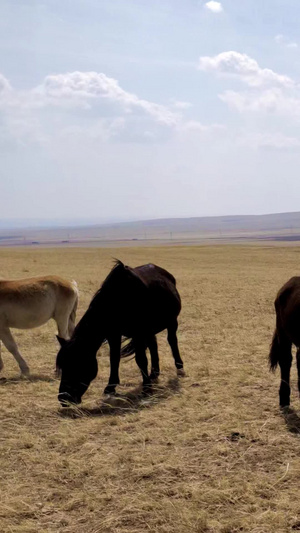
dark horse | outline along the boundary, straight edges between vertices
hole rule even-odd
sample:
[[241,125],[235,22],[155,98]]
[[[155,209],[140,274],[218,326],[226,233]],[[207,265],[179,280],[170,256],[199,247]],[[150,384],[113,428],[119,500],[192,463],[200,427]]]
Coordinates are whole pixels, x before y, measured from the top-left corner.
[[271,370],[275,370],[279,363],[281,374],[281,382],[279,392],[280,407],[290,406],[290,371],[292,360],[292,343],[297,347],[297,352],[296,356],[298,375],[298,389],[300,394],[300,277],[292,277],[279,291],[275,300],[276,320],[276,325],[270,349],[269,360]]
[[[151,381],[159,376],[159,359],[155,335],[164,329],[168,329],[168,339],[178,373],[183,373],[183,363],[179,353],[176,333],[178,325],[177,318],[181,309],[181,301],[176,286],[176,280],[169,272],[152,264],[131,268],[118,261],[93,298],[86,312],[77,325],[70,340],[59,339],[61,346],[56,363],[62,374],[58,398],[62,405],[69,403],[80,403],[83,395],[97,374],[98,368],[96,354],[102,343],[108,341],[110,349],[110,375],[108,384],[104,392],[112,395],[119,382],[119,368],[120,358],[135,353],[135,357],[142,374],[144,388],[151,388]],[[149,377],[146,351],[149,346],[151,357],[151,373]],[[123,336],[132,340],[121,349],[121,340]]]

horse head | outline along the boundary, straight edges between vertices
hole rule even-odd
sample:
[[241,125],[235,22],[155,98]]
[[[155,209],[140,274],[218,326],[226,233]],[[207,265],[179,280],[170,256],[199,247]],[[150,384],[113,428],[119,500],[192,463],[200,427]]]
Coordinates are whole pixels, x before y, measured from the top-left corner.
[[98,371],[98,367],[95,350],[86,352],[86,355],[83,359],[82,354],[84,347],[81,341],[76,339],[67,340],[57,337],[61,347],[57,355],[56,362],[56,368],[61,376],[58,399],[62,406],[66,406],[70,404],[80,404],[82,397],[88,388],[92,380],[96,377]]

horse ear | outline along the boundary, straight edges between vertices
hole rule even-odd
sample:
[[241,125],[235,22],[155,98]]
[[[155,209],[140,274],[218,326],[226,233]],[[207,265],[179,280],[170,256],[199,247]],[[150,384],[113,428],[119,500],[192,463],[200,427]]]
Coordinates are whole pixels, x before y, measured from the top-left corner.
[[116,258],[112,258],[114,259],[115,267],[121,267],[126,268],[123,262]]
[[58,336],[57,334],[56,337],[61,347],[63,347],[67,342],[67,340]]

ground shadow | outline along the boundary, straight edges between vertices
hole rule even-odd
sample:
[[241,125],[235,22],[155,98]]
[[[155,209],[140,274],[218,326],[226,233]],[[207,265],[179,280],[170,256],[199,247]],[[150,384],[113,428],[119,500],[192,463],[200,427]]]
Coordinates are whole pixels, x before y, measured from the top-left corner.
[[41,374],[31,374],[30,376],[26,377],[16,376],[8,378],[2,377],[0,377],[0,385],[17,384],[21,383],[23,384],[27,383],[29,384],[33,382],[52,382],[56,381],[56,378]]
[[99,406],[92,408],[83,408],[76,406],[61,408],[59,411],[59,416],[68,418],[89,417],[98,417],[111,415],[115,415],[119,416],[138,411],[152,406],[171,396],[180,392],[181,388],[180,378],[176,377],[174,378],[170,378],[167,383],[163,385],[153,383],[152,392],[145,394],[140,386],[126,393],[109,396],[104,397]]
[[289,407],[285,407],[281,412],[287,427],[288,431],[295,434],[300,434],[300,418],[294,409]]

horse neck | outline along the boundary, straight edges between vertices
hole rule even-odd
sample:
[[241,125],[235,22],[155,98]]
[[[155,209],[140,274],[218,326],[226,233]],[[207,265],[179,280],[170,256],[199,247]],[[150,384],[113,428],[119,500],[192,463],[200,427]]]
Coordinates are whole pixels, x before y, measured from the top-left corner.
[[111,321],[116,318],[118,305],[122,291],[122,272],[117,271],[117,268],[109,280],[105,281],[103,285],[93,298],[86,312],[77,325],[74,331],[73,337],[79,340],[87,342],[92,345],[98,350],[101,345],[106,338],[107,330],[107,326],[112,325]]
[[73,334],[73,338],[79,341],[83,341],[86,345],[90,345],[92,347],[97,351],[105,339],[104,326],[104,320],[100,313],[99,315],[94,308],[89,307],[88,309],[79,322],[76,327]]

